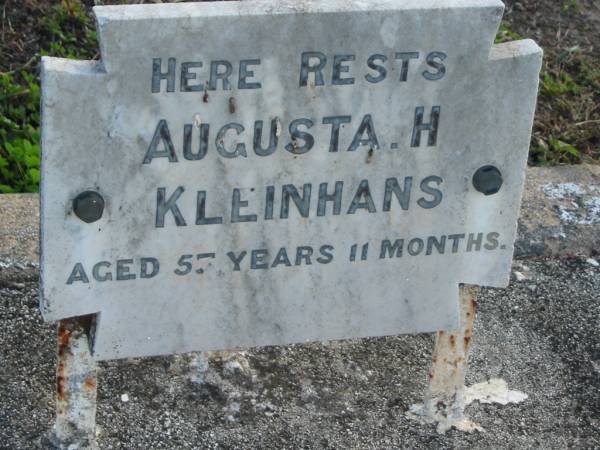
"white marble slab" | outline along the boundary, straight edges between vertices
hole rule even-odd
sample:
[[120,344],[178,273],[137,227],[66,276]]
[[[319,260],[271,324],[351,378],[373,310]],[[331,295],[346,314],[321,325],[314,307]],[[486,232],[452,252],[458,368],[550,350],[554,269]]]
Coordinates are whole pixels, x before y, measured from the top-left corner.
[[[541,62],[541,50],[531,40],[491,46],[504,9],[500,0],[326,1],[204,3],[95,7],[102,58],[94,62],[43,57],[42,206],[42,284],[41,309],[46,320],[98,313],[94,357],[100,359],[451,329],[457,325],[457,294],[459,282],[502,287],[508,282]],[[88,224],[73,211],[73,198],[87,190],[98,192],[106,202],[101,218]],[[475,189],[471,180],[478,167],[492,165],[502,173],[503,185],[495,195],[485,195]],[[437,131],[414,132],[420,107],[426,125],[437,110]],[[262,145],[255,150],[252,138],[262,120]],[[403,254],[390,256],[386,243],[401,245]],[[336,150],[332,144],[335,124],[340,124]],[[268,149],[272,123],[277,146]],[[200,133],[207,133],[206,148],[200,149]],[[185,152],[186,131],[191,134],[189,151]],[[333,201],[337,181],[342,196]],[[330,197],[319,196],[323,182]],[[292,139],[290,125],[302,133]],[[231,71],[225,83],[218,75]]]

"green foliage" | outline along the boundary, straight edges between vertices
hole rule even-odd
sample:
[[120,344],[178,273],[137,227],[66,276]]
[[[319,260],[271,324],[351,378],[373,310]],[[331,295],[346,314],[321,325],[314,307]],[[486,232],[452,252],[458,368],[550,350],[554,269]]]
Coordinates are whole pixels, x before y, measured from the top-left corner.
[[558,139],[550,137],[549,142],[551,149],[557,152],[570,155],[576,157],[580,157],[580,152],[573,146]]
[[496,37],[495,42],[497,44],[512,41],[523,39],[523,37],[517,33],[511,30],[508,24],[504,22],[502,22]]
[[[40,121],[39,107],[40,103],[40,88],[38,67],[31,67],[14,72],[0,73],[0,193],[21,192],[34,192],[38,190],[40,178],[40,135],[39,131]],[[96,36],[91,19],[80,0],[64,0],[49,8],[47,15],[40,19],[38,26],[44,39],[44,45],[36,59],[43,55],[81,59],[92,59],[96,53]]]
[[566,94],[578,95],[580,91],[580,87],[568,73],[562,72],[556,74],[546,71],[541,75],[541,86],[542,92],[550,96],[558,96]]
[[39,182],[39,113],[40,91],[38,80],[32,73],[21,72],[16,80],[13,74],[0,74],[0,192],[36,192]]
[[[4,155],[0,155],[0,173],[7,184],[0,184],[0,192],[6,193],[19,192],[36,192],[40,181],[40,151],[39,144],[35,144],[27,139],[18,138],[10,142],[5,142],[4,147]],[[39,143],[39,136],[37,140]]]
[[563,0],[562,4],[561,9],[563,13],[576,12],[578,11],[579,7],[579,5],[578,0]]

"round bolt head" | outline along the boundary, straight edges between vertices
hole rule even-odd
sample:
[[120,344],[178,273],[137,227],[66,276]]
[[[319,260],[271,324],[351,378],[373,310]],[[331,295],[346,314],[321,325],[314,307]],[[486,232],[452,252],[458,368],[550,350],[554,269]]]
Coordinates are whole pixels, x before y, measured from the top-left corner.
[[98,192],[92,191],[84,191],[75,197],[73,201],[73,211],[78,218],[87,223],[91,223],[101,219],[103,212],[105,203],[103,197]]
[[472,182],[476,190],[487,196],[495,194],[499,191],[503,183],[502,173],[494,166],[488,165],[479,168],[473,176]]

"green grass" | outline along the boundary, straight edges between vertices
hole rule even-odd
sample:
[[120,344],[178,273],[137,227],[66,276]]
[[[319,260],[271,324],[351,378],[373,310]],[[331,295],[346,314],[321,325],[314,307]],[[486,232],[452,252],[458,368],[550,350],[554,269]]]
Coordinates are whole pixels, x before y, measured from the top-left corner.
[[541,75],[540,86],[540,103],[536,124],[537,140],[533,143],[530,154],[530,159],[537,164],[577,163],[594,161],[600,159],[600,67],[598,63],[582,53],[578,47],[563,50],[547,59]]
[[[540,76],[539,99],[529,159],[531,165],[540,165],[571,164],[596,161],[600,159],[600,63],[583,54],[579,46],[563,49],[546,49],[545,60]],[[496,38],[496,43],[502,43],[523,38],[519,34],[513,31],[508,24],[503,22]],[[560,9],[566,14],[577,12],[579,6],[577,0],[564,0]]]
[[506,42],[511,41],[523,39],[519,34],[511,30],[509,26],[504,22],[502,22],[496,37],[495,42],[497,44]]
[[561,8],[562,12],[565,13],[574,12],[578,11],[579,7],[579,5],[578,0],[563,0],[563,2]]

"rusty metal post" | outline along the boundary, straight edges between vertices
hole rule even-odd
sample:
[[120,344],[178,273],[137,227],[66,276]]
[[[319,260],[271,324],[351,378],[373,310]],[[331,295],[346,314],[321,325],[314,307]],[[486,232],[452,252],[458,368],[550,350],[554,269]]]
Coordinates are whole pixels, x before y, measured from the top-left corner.
[[60,320],[58,327],[58,356],[56,382],[56,418],[50,441],[57,449],[95,449],[95,424],[97,389],[96,364],[92,357],[91,350],[91,333],[94,315]]
[[460,328],[452,332],[441,331],[437,333],[429,377],[429,383],[425,394],[422,415],[438,422],[438,431],[443,432],[452,427],[467,431],[472,431],[479,428],[464,416],[464,408],[465,378],[468,367],[468,359],[477,304],[476,298],[480,290],[479,286],[465,285],[460,287]]

